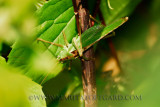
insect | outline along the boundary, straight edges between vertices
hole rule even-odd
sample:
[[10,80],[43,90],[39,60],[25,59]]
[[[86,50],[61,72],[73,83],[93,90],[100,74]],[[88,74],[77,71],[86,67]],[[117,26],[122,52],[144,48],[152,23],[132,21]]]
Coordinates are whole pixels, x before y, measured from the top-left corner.
[[57,59],[61,61],[63,61],[71,59],[78,57],[81,57],[85,59],[83,56],[83,52],[99,41],[105,37],[111,37],[108,34],[112,32],[114,31],[112,30],[114,30],[120,26],[128,20],[128,17],[124,17],[126,18],[122,18],[118,20],[117,20],[111,24],[107,26],[105,26],[101,24],[94,26],[85,31],[82,35],[78,36],[78,33],[73,39],[72,37],[72,42],[70,43],[67,41],[65,32],[63,31],[62,30],[63,38],[65,45],[59,44],[52,42],[47,41],[40,38],[39,38],[36,40],[46,43],[50,43],[48,44],[54,45],[61,48],[61,50],[59,54],[57,55]]

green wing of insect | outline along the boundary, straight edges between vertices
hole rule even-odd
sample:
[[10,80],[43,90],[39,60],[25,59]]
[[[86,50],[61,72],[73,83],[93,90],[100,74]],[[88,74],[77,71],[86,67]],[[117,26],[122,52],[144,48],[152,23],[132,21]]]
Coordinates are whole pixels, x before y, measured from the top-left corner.
[[85,32],[82,34],[82,44],[83,48],[87,49],[91,46],[95,44],[97,42],[105,37],[107,37],[107,35],[116,29],[123,24],[128,20],[128,17],[124,17],[126,18],[122,18],[118,20],[117,20],[113,23],[107,26],[106,27],[102,25],[98,25],[93,27],[89,29]]

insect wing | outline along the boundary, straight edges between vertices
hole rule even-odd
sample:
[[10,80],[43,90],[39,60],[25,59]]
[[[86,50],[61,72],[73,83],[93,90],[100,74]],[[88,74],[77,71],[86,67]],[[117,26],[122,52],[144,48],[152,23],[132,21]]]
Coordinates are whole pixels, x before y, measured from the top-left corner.
[[[122,18],[107,26],[106,27],[102,25],[101,24],[96,26],[92,27],[86,31],[82,34],[82,47],[86,49],[87,49],[99,41],[105,37],[110,33],[116,29],[128,20],[128,17],[124,18]],[[110,37],[109,35],[108,37]]]

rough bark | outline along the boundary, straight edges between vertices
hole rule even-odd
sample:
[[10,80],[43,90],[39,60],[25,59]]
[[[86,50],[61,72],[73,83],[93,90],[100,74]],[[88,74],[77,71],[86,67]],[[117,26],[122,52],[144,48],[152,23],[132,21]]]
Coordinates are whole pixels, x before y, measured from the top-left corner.
[[[91,48],[90,48],[82,54],[84,55],[82,56],[86,57],[84,58],[89,60],[83,60],[82,58],[82,78],[83,88],[85,103],[85,107],[96,107],[96,100],[94,99],[96,95],[96,88],[95,71],[95,61],[93,60],[94,58],[94,51],[92,46]],[[84,33],[82,32],[86,31],[89,28],[91,24],[90,22],[89,15],[89,11],[87,9],[86,0],[72,0],[73,2],[75,12],[76,16],[77,24],[78,29],[80,25],[81,27],[82,28],[77,31]]]

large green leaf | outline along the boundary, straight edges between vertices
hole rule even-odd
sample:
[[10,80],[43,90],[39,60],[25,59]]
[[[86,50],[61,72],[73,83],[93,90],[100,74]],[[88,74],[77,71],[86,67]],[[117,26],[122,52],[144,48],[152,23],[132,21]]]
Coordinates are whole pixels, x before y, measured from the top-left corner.
[[[60,52],[58,47],[52,46],[48,47],[50,48],[46,50],[46,47],[43,45],[36,44],[36,42],[33,44],[32,45],[28,44],[24,44],[24,42],[19,41],[15,44],[14,44],[13,48],[9,56],[9,58],[8,63],[12,65],[26,69],[23,73],[28,76],[32,78],[35,81],[39,83],[43,81],[44,79],[46,80],[55,76],[61,71],[62,65],[60,64],[59,68],[58,65],[58,61],[57,64],[53,57],[49,50],[51,48],[56,51],[52,52],[58,54],[56,53]],[[72,37],[76,34],[76,23],[73,10],[72,3],[70,0],[60,0],[62,1],[57,0],[53,0],[47,3],[40,9],[36,13],[39,18],[39,25],[36,30],[36,36],[39,37],[39,36],[44,39],[50,41],[54,40],[58,42],[59,43],[63,42],[62,35],[62,31],[63,29],[67,36],[68,41],[71,41]],[[48,67],[51,68],[46,70],[44,69],[39,69],[37,70],[38,67],[37,66],[35,71],[35,69],[29,69],[31,68],[35,68],[32,63],[32,58],[35,58],[32,56],[35,56],[35,47],[37,50],[41,50],[40,52],[38,51],[38,53],[41,53],[43,51],[47,51],[43,54],[47,54],[46,56],[49,57],[51,62],[48,64],[51,65],[51,63],[53,67]],[[48,63],[43,64],[43,60],[41,60],[42,65],[47,65]],[[31,62],[31,64],[27,64]],[[45,59],[47,57],[44,57],[44,58]],[[54,69],[57,68],[59,69]]]
[[0,67],[0,102],[0,106],[3,107],[46,107],[45,97],[42,91],[42,87],[38,84],[34,82],[29,78],[23,75],[15,73],[16,72],[18,72],[17,69],[11,68],[13,67],[8,66],[4,63],[2,64],[1,62]]
[[[41,9],[37,11],[37,15],[39,18],[39,23],[41,24],[46,23],[50,23],[50,26],[47,26],[46,30],[39,35],[39,38],[52,42],[64,45],[64,39],[62,33],[62,31],[64,31],[66,35],[68,42],[72,43],[71,42],[73,37],[75,37],[77,33],[76,22],[74,14],[74,10],[73,8],[72,1],[70,0],[52,0],[50,1],[44,5]],[[42,50],[52,54],[53,52],[53,55],[58,56],[62,49],[59,47],[52,45],[48,44],[47,43],[45,47],[42,42],[41,44],[43,45],[40,45],[40,43],[36,46],[45,50]],[[52,52],[52,53],[50,52],[51,50]]]
[[[39,18],[39,24],[40,24],[36,29],[36,36],[45,40],[61,44],[64,44],[64,42],[62,34],[62,30],[64,31],[67,36],[67,39],[70,43],[72,39],[77,33],[76,30],[76,23],[74,14],[73,10],[72,1],[68,0],[60,0],[62,1],[56,0],[51,0],[38,10],[36,14]],[[20,46],[24,44],[16,43],[13,47],[13,49],[9,56],[9,63],[14,65],[16,66],[22,65],[21,63],[24,58],[27,60],[26,57],[30,55],[30,49],[22,48],[25,46]],[[41,49],[42,50],[41,52],[47,51],[45,52],[48,53],[52,55],[58,55],[61,49],[59,47],[47,44],[46,43],[47,47],[42,44],[42,46],[39,42],[38,45],[35,41],[34,45],[37,49]],[[52,53],[50,53],[50,50],[52,50]],[[16,59],[17,63],[14,63]],[[14,58],[16,57],[17,59]],[[23,51],[23,55],[22,53]],[[55,54],[52,54],[53,53]]]
[[[22,68],[24,70],[20,72],[30,77],[35,81],[39,83],[44,83],[51,78],[55,77],[62,69],[63,65],[56,61],[55,57],[53,56],[58,55],[61,50],[62,49],[52,45],[47,44],[46,43],[47,47],[40,43],[35,42],[32,44],[31,42],[19,40],[11,47],[13,48],[9,56],[9,58],[8,63],[14,66]],[[70,43],[72,39],[77,33],[76,28],[76,24],[72,3],[72,1],[68,0],[60,0],[62,1],[56,0],[51,0],[38,10],[37,9],[36,16],[37,16],[39,20],[38,19],[39,26],[34,30],[36,31],[34,35],[35,39],[38,37],[49,41],[53,41],[57,43],[62,44],[64,43],[63,37],[61,32],[64,31],[67,36],[67,39]],[[52,48],[52,52],[50,51]]]
[[0,64],[2,64],[6,63],[5,58],[4,59],[1,55],[0,58]]
[[105,22],[107,25],[112,23],[113,21],[122,17],[124,17],[130,15],[131,13],[137,5],[141,0],[109,0],[110,1],[110,5],[111,5],[113,9],[111,9],[109,8],[107,0],[101,0],[100,9],[104,18]]
[[25,46],[21,45],[19,45],[15,48],[13,48],[12,52],[11,52],[9,57],[8,64],[9,64],[22,69],[20,72],[25,75],[29,77],[34,81],[40,84],[45,83],[45,81],[46,81],[56,76],[62,69],[63,64],[59,63],[60,62],[56,60],[55,57],[52,56],[48,54],[43,53],[41,54],[38,50],[38,49]]

